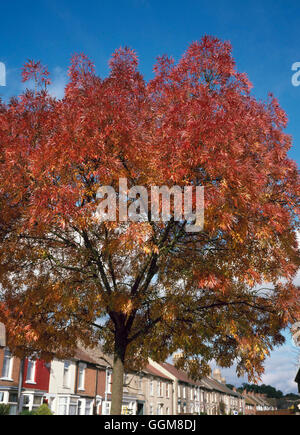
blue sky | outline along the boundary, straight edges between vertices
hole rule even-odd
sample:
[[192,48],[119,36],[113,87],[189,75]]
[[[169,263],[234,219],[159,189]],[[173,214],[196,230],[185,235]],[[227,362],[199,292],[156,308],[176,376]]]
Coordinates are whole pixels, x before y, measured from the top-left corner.
[[[1,2],[0,9],[1,18],[0,37],[0,62],[5,63],[7,71],[7,87],[0,87],[0,95],[6,99],[11,96],[20,93],[23,89],[20,78],[20,69],[27,59],[41,60],[50,70],[53,81],[51,92],[60,98],[66,81],[66,72],[71,55],[77,52],[84,52],[93,60],[99,75],[104,76],[108,73],[108,61],[111,54],[115,49],[125,45],[132,47],[137,51],[140,59],[140,69],[148,81],[152,76],[152,68],[157,55],[168,54],[178,59],[191,42],[199,39],[205,34],[210,34],[232,42],[235,59],[239,70],[247,73],[254,86],[253,92],[259,99],[265,99],[269,91],[274,93],[287,113],[289,120],[288,132],[293,135],[294,146],[290,154],[299,164],[300,158],[300,88],[292,85],[292,65],[296,62],[300,62],[300,5],[298,0],[225,0],[215,0],[211,2],[200,0],[125,0],[105,1],[88,0],[84,1],[72,0],[32,0],[24,1],[16,0],[12,2]],[[268,362],[265,381],[272,383],[285,391],[295,390],[293,379],[296,372],[296,356],[289,337],[287,345],[274,353]],[[233,383],[232,371],[226,372]]]

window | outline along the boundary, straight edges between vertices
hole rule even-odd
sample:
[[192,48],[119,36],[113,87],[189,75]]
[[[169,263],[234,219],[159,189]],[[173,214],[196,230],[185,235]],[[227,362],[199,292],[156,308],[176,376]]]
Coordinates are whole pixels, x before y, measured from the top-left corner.
[[78,401],[77,415],[82,415],[83,403],[83,401],[81,400]]
[[22,400],[22,411],[27,410],[31,411],[32,410],[33,400],[33,395],[29,395],[23,395]]
[[163,397],[163,383],[161,381],[157,381],[157,393],[158,397]]
[[179,383],[178,385],[178,398],[182,397],[181,396],[181,391]]
[[7,349],[5,349],[3,364],[2,371],[2,378],[7,379],[11,379],[12,373],[13,358],[10,351]]
[[64,364],[63,382],[63,386],[66,388],[69,388],[70,386],[70,363],[69,361],[65,361]]
[[59,400],[59,409],[58,414],[61,415],[68,415],[68,411],[67,413],[68,407],[68,398],[66,397],[60,397]]
[[78,389],[83,391],[85,387],[85,374],[86,364],[79,364],[78,377]]
[[26,382],[29,383],[34,383],[35,379],[35,374],[36,362],[32,360],[29,359],[28,361],[27,370],[27,375]]
[[78,400],[71,397],[70,400],[69,411],[69,415],[73,416],[76,415],[77,415]]
[[186,396],[186,386],[184,386],[183,389],[183,397],[185,400]]
[[0,403],[4,402],[4,392],[0,392]]
[[[32,395],[23,395],[23,410],[27,410],[30,411],[34,410],[38,408],[42,405],[43,400],[43,396],[41,395],[36,395],[30,394]],[[17,402],[17,394],[15,394],[16,398],[15,396],[15,402]],[[13,397],[9,399],[13,402],[14,398]]]
[[154,382],[152,378],[150,381],[150,395],[153,396],[154,394]]
[[107,393],[111,393],[112,377],[112,372],[108,370],[106,373],[106,391]]
[[182,413],[181,412],[181,406],[182,405],[178,404],[178,414]]
[[150,412],[149,410],[150,415],[153,415],[153,406],[154,405],[150,404]]
[[110,415],[111,407],[111,402],[107,401],[105,402],[103,402],[103,406],[102,407],[103,411],[103,415]]
[[163,415],[163,404],[158,404],[157,409],[157,415]]
[[34,396],[33,403],[33,405],[38,407],[42,405],[42,401],[43,397],[41,396]]
[[16,393],[11,392],[10,391],[9,396],[8,402],[11,403],[17,403],[18,401],[18,394]]
[[87,399],[86,400],[85,411],[85,415],[91,415],[92,413],[92,402],[94,401]]
[[18,399],[18,397],[17,393],[11,392],[10,392],[8,396],[8,403],[10,406],[10,415],[16,415],[17,413],[18,404],[17,406]]
[[166,385],[166,397],[169,398],[170,396],[170,389],[169,391],[170,386],[168,382]]

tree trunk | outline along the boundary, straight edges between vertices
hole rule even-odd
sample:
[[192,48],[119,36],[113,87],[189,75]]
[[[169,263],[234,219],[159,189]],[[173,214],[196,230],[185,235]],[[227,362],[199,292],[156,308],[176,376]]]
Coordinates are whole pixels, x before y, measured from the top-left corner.
[[112,378],[112,394],[111,415],[121,415],[122,403],[123,395],[124,373],[124,367],[125,357],[127,345],[127,341],[122,332],[117,331],[115,335],[115,341],[114,360]]

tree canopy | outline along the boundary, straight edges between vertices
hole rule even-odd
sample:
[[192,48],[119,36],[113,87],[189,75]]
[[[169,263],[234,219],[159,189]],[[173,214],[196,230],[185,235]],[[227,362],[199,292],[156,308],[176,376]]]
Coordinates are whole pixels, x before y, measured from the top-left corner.
[[242,391],[246,390],[248,392],[252,392],[265,395],[269,398],[273,398],[280,399],[284,397],[284,394],[279,390],[272,386],[263,384],[261,385],[243,383],[242,387],[237,390]]
[[[64,97],[57,101],[48,93],[49,73],[39,62],[29,61],[23,69],[23,81],[34,79],[35,91],[28,90],[0,106],[0,266],[1,299],[0,320],[7,325],[9,347],[18,355],[36,353],[44,358],[71,355],[79,340],[86,345],[101,343],[106,351],[114,353],[113,394],[113,413],[120,412],[124,366],[142,367],[148,357],[161,362],[178,349],[183,350],[177,366],[187,368],[191,376],[200,377],[209,372],[209,362],[214,359],[222,367],[228,367],[236,360],[238,374],[247,373],[252,381],[262,374],[264,360],[273,347],[284,342],[281,330],[299,318],[299,291],[292,283],[300,262],[296,238],[299,197],[299,178],[296,165],[287,155],[293,141],[284,131],[288,118],[271,94],[266,102],[257,101],[251,94],[251,86],[246,75],[237,71],[229,43],[207,36],[200,41],[191,44],[178,63],[166,56],[159,57],[154,67],[155,77],[147,84],[139,72],[137,54],[129,48],[120,48],[111,56],[109,77],[103,79],[97,76],[93,65],[85,55],[75,55],[72,59]],[[173,203],[170,220],[157,222],[149,212],[144,222],[120,222],[118,213],[114,222],[100,222],[95,213],[100,201],[97,193],[102,186],[109,186],[118,191],[120,178],[127,178],[128,187],[143,186],[149,191],[152,186],[203,186],[205,190],[205,226],[202,232],[189,233],[185,231],[186,221],[175,221]],[[134,207],[138,198],[129,198],[127,204]]]

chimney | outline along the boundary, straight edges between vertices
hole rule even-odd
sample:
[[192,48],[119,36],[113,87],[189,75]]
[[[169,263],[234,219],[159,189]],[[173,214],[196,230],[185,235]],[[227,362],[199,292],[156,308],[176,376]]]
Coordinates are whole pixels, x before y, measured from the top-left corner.
[[183,353],[181,352],[177,352],[173,354],[173,364],[176,365],[176,363],[179,359],[183,357]]
[[213,378],[219,382],[222,382],[222,378],[220,369],[216,368],[213,372]]

